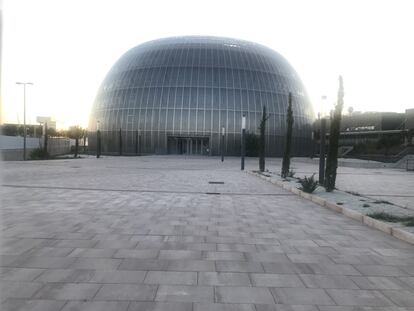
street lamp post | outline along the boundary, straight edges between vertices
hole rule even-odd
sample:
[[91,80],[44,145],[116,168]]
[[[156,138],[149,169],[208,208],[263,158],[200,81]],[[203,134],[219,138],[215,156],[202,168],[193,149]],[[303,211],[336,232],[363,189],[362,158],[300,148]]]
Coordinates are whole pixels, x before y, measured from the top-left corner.
[[221,162],[225,161],[224,160],[224,145],[225,131],[225,127],[222,127],[221,144]]
[[320,148],[319,153],[320,157],[319,162],[319,184],[323,185],[324,184],[325,172],[325,166],[326,138],[326,120],[322,115],[324,107],[324,100],[325,102],[327,98],[326,96],[322,96],[322,103],[321,112],[318,116],[318,118],[320,122]]
[[26,138],[27,134],[26,123],[26,85],[33,85],[33,83],[29,82],[16,82],[16,84],[21,85],[23,85],[24,95],[24,131],[23,150],[23,159],[25,162],[26,158]]
[[97,140],[96,145],[97,143],[96,150],[97,148],[96,157],[99,158],[100,158],[101,152],[101,139],[100,126],[100,122],[98,119],[96,127],[97,129],[96,135]]
[[325,170],[325,162],[326,142],[326,120],[327,119],[323,118],[320,121],[320,150],[319,171],[319,182],[322,186],[324,184]]
[[138,153],[138,130],[136,130],[135,133],[135,154],[137,157]]
[[244,170],[245,162],[245,138],[246,122],[246,118],[245,114],[243,114],[242,121],[242,133],[241,150],[241,170]]

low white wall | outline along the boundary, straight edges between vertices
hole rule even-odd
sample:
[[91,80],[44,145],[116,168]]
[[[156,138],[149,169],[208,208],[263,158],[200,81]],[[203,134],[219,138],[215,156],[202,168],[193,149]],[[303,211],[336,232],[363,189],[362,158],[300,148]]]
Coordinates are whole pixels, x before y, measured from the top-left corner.
[[[0,150],[10,150],[23,149],[23,144],[24,138],[19,136],[10,136],[0,135]],[[34,149],[39,147],[41,143],[41,139],[37,138],[27,137],[26,142],[26,146],[29,150],[29,148]]]
[[[1,156],[3,160],[23,160],[23,137],[15,136],[8,136],[0,135],[0,150]],[[48,151],[51,156],[58,155],[66,154],[70,152],[71,143],[71,139],[65,138],[48,138]],[[29,138],[29,136],[26,140],[26,144],[27,152],[26,158],[30,160],[30,152],[35,149],[43,146],[43,139],[35,138]]]

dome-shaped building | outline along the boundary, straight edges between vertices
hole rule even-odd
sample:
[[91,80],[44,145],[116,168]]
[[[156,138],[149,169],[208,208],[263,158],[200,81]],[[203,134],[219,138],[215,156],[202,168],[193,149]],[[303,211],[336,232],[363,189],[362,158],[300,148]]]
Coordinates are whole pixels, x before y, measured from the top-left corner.
[[264,104],[270,116],[267,122],[266,151],[267,156],[280,156],[283,152],[288,94],[292,93],[294,118],[293,155],[307,155],[311,153],[311,124],[315,117],[304,87],[295,71],[281,55],[266,47],[255,43],[228,38],[190,36],[167,38],[148,42],[131,49],[122,56],[110,70],[100,87],[90,116],[89,127],[89,150],[96,150],[96,130],[98,125],[101,133],[101,149],[104,154],[119,154],[120,147],[123,154],[203,154],[216,155],[220,154],[221,142],[220,137],[223,127],[225,131],[224,148],[226,155],[240,155],[242,114],[246,115],[246,133],[257,134]]

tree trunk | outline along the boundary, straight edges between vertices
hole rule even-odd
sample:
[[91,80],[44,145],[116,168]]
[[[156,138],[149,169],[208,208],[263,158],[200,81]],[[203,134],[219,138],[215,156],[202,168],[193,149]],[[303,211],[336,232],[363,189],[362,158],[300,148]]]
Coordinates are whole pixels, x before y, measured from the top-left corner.
[[290,92],[289,95],[288,101],[287,120],[286,118],[287,125],[287,129],[286,136],[284,153],[283,157],[282,168],[281,174],[282,178],[286,178],[288,176],[290,168],[291,145],[292,139],[293,124],[294,120],[293,118],[292,103],[292,96]]
[[338,161],[338,152],[340,131],[341,115],[344,102],[343,101],[344,93],[342,76],[339,77],[339,82],[338,99],[333,116],[331,121],[328,151],[325,175],[325,188],[327,192],[332,192],[335,188],[336,177]]
[[75,147],[74,158],[77,158],[78,154],[79,140],[79,139],[77,136],[75,139]]
[[259,170],[264,173],[265,167],[265,136],[266,122],[269,117],[266,112],[266,106],[263,106],[263,111],[261,120],[259,128],[260,132],[259,145]]

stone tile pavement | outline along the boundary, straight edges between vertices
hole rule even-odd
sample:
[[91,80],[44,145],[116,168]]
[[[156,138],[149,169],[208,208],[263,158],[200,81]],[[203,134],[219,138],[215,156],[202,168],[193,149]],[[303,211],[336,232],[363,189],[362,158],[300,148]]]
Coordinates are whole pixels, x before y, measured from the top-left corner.
[[[240,172],[238,159],[227,159],[222,164],[218,158],[153,157],[105,157],[99,160],[94,159],[12,162],[3,163],[1,198],[1,237],[0,258],[1,310],[73,311],[78,310],[186,310],[202,311],[243,310],[255,311],[284,310],[289,311],[414,310],[414,247],[381,232],[304,200],[253,176]],[[257,163],[248,159],[247,169],[256,168]],[[209,184],[210,180],[225,184]]]

